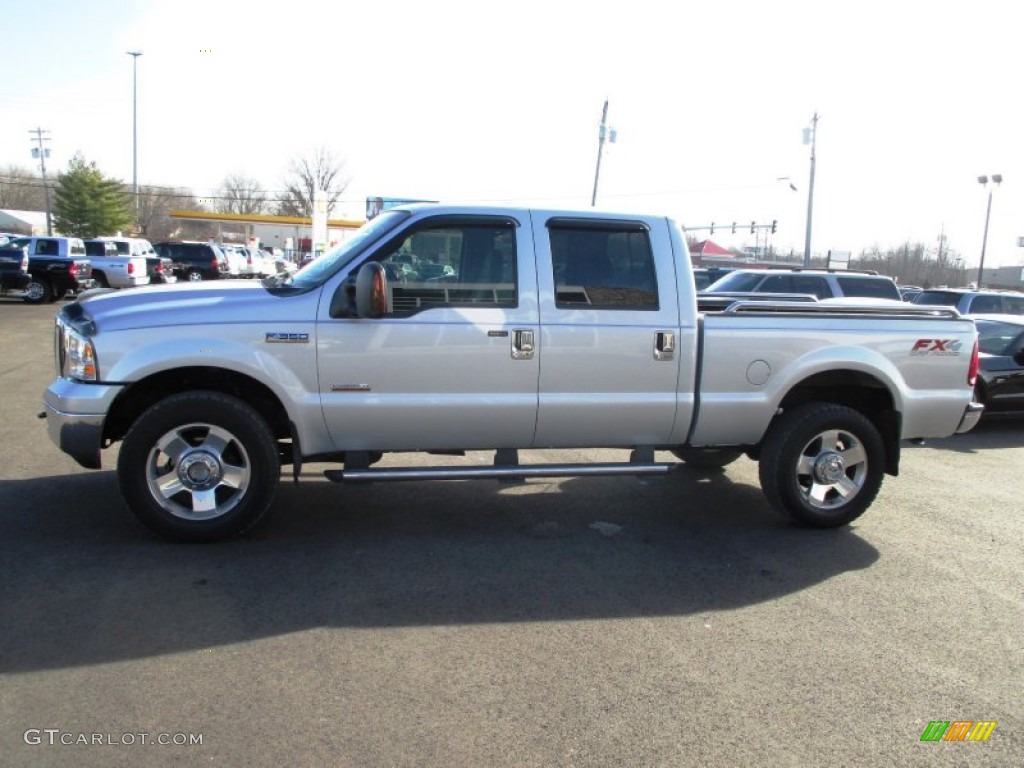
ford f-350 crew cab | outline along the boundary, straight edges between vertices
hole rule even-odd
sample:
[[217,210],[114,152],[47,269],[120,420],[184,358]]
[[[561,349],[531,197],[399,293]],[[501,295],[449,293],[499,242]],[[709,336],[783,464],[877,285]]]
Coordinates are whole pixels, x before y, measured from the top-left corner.
[[[745,453],[758,461],[762,488],[775,509],[808,525],[834,528],[857,518],[877,495],[884,473],[897,474],[901,440],[946,436],[972,428],[981,414],[972,397],[977,358],[975,326],[952,310],[824,305],[793,301],[730,301],[724,311],[700,312],[682,232],[670,218],[641,215],[416,204],[382,213],[333,250],[294,275],[238,283],[222,281],[139,292],[99,292],[64,307],[56,320],[58,377],[44,393],[50,438],[85,467],[99,468],[101,449],[121,440],[117,465],[120,488],[129,507],[150,529],[175,539],[204,540],[234,535],[252,525],[270,507],[283,464],[291,464],[297,481],[303,461],[340,461],[343,468],[324,473],[338,481],[548,477],[572,475],[664,473],[678,464],[655,460],[655,451],[669,451],[693,466],[722,466]],[[517,449],[615,447],[632,449],[630,461],[589,465],[519,464]],[[452,452],[494,450],[494,465],[378,468],[371,466],[386,452]]]

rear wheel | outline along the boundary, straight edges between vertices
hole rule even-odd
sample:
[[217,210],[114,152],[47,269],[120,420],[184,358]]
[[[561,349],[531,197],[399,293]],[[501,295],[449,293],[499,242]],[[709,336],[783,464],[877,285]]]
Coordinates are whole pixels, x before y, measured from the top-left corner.
[[24,301],[30,304],[40,304],[46,302],[50,302],[54,300],[52,288],[50,282],[42,278],[32,276],[28,285],[25,290]]
[[53,295],[55,300],[60,300],[64,298],[68,291],[66,288],[55,288],[53,291]]
[[198,270],[193,269],[188,271],[187,276],[188,281],[193,282],[200,282],[204,280],[202,272]]
[[881,435],[873,423],[861,413],[849,407],[826,403],[809,403],[785,412],[770,428],[761,450],[759,472],[762,489],[770,502],[781,513],[805,524],[817,527],[837,527],[847,524],[861,515],[873,501],[880,488],[884,473],[885,453]]
[[110,287],[109,282],[106,277],[102,272],[93,272],[92,278],[96,281],[98,287],[106,288]]
[[280,465],[275,439],[261,415],[244,401],[218,392],[200,391],[171,396],[152,406],[139,417],[124,439],[119,455],[118,478],[123,496],[133,513],[149,528],[162,536],[183,541],[209,541],[237,535],[255,524],[271,505],[279,479]]

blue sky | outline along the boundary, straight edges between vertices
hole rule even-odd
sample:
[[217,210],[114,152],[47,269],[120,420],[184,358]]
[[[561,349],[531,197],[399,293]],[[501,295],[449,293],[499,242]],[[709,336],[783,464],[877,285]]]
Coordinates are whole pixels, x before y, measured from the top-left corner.
[[364,3],[113,0],[34,3],[0,0],[5,37],[0,64],[0,165],[32,166],[29,130],[39,125],[52,133],[50,171],[62,170],[77,150],[110,175],[130,181],[132,173],[132,61],[125,51],[143,50],[139,63],[139,183],[190,187],[200,197],[211,195],[230,172],[254,177],[270,190],[280,186],[290,158],[322,145],[344,159],[351,181],[341,213],[358,216],[367,195],[587,207],[593,183],[601,105],[606,97],[619,140],[603,155],[599,207],[664,212],[691,226],[747,222],[740,235],[715,235],[723,246],[751,244],[749,221],[780,221],[774,245],[803,252],[810,156],[800,137],[815,111],[820,113],[813,243],[815,252],[894,246],[910,240],[934,245],[941,231],[969,265],[978,262],[987,199],[975,177],[999,172],[1007,179],[994,195],[986,265],[1024,262],[1016,237],[1024,236],[1024,164],[1020,137],[1024,114],[1012,79],[1020,71],[1017,17],[1010,2],[875,2],[841,5],[813,2],[621,3],[524,0],[508,4],[435,0]]

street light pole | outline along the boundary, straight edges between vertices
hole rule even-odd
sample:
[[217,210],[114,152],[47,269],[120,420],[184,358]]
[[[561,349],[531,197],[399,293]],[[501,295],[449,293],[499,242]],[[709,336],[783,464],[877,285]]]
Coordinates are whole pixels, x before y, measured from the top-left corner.
[[815,181],[816,151],[816,135],[818,116],[815,111],[810,127],[804,129],[804,144],[810,144],[811,148],[807,211],[804,256],[803,264],[805,268],[811,266],[811,243],[814,185]]
[[142,51],[130,51],[126,53],[133,57],[133,188],[135,219],[136,227],[138,227],[139,211],[139,193],[137,167],[137,63],[138,57],[142,55]]
[[[977,278],[977,289],[982,289],[984,263],[986,252],[993,192],[995,191],[989,187],[988,191],[986,213],[982,245]],[[991,181],[997,186],[1002,183],[1003,178],[1001,174],[992,174]],[[983,187],[988,188],[989,176],[983,175],[978,177],[978,181]]]

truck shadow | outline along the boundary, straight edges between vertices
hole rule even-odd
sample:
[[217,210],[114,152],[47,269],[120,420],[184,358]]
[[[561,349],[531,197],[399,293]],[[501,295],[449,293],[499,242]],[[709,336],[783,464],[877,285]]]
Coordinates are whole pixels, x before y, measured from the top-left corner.
[[309,479],[298,486],[283,482],[269,516],[244,538],[210,545],[179,545],[155,539],[124,509],[112,471],[0,482],[0,553],[5,564],[0,607],[6,638],[0,649],[0,671],[13,672],[87,665],[205,649],[319,627],[365,628],[694,615],[768,602],[875,563],[880,553],[851,529],[812,531],[793,526],[770,511],[756,487],[732,481],[726,472],[702,474],[685,469],[658,479],[598,478],[504,484],[491,481],[339,486],[320,480],[309,467]]

